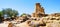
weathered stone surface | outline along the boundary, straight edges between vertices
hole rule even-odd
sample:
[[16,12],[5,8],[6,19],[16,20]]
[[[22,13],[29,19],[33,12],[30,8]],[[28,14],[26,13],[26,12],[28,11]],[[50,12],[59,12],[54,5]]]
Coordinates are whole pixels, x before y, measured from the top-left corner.
[[8,27],[8,24],[1,23],[0,26],[1,27]]
[[60,24],[58,23],[50,23],[46,24],[46,27],[60,27]]
[[31,27],[29,25],[29,21],[24,22],[19,24],[14,25],[17,27]]
[[35,11],[32,15],[32,17],[40,17],[44,16],[45,13],[43,7],[41,7],[40,3],[36,3],[36,7]]
[[41,27],[46,27],[44,26],[38,26]]
[[8,27],[13,27],[13,25],[14,24],[10,23],[9,22]]

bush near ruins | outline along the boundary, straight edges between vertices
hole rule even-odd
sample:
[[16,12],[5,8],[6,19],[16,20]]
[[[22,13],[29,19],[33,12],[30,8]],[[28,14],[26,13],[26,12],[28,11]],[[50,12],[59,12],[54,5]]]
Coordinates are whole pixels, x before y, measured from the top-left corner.
[[24,13],[20,15],[22,16],[20,17],[24,16],[27,17],[31,17],[31,15],[29,14]]

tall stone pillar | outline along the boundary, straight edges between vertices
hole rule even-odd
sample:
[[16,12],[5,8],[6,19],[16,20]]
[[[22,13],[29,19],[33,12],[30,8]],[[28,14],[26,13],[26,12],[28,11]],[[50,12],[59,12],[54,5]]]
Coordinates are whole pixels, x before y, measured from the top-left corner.
[[35,17],[39,17],[44,16],[45,12],[44,13],[44,9],[45,8],[41,7],[40,3],[36,3],[35,10],[35,11],[32,16]]

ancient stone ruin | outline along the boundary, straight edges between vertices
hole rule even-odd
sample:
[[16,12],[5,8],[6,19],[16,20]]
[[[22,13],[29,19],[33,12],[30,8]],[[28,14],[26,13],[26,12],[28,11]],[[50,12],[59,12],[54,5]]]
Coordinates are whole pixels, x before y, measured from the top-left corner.
[[32,17],[41,17],[45,15],[44,9],[45,8],[41,7],[40,3],[36,3],[35,10],[35,11],[32,15]]

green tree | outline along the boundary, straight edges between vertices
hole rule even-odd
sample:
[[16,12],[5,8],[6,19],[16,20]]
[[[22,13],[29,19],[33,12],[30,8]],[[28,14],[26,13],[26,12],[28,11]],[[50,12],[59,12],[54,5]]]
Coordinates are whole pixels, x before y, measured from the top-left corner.
[[2,20],[4,20],[2,11],[0,11],[0,23],[4,21]]
[[3,11],[3,15],[7,15],[7,17],[12,17],[12,16],[16,17],[18,15],[18,11],[14,10],[11,9],[13,8],[3,8],[2,13]]
[[0,17],[4,16],[3,15],[2,11],[0,11]]

